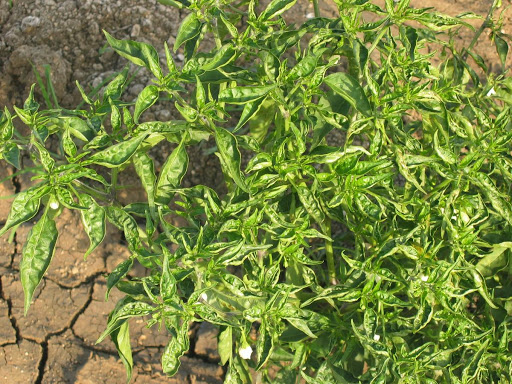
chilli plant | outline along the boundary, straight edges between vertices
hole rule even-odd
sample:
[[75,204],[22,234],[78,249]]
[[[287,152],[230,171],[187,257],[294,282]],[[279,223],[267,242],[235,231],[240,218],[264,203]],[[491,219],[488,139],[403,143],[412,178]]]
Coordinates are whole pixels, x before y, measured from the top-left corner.
[[[426,9],[414,9],[408,0],[386,0],[381,7],[368,0],[334,0],[336,18],[321,17],[315,1],[315,17],[298,24],[288,24],[285,16],[296,0],[273,0],[261,6],[256,0],[159,0],[187,11],[171,50],[164,44],[165,57],[149,44],[119,39],[105,32],[110,48],[154,76],[132,104],[122,97],[130,71],[122,70],[97,97],[90,97],[77,82],[84,101],[78,109],[40,108],[32,90],[23,106],[0,114],[1,158],[19,169],[21,154],[28,154],[34,164],[34,185],[16,195],[1,235],[36,217],[25,244],[19,269],[28,311],[34,293],[51,261],[58,236],[56,221],[63,209],[79,211],[90,242],[89,255],[104,239],[107,220],[123,232],[131,256],[118,265],[107,278],[107,296],[114,287],[125,294],[110,315],[100,341],[110,335],[130,376],[133,365],[129,333],[129,319],[143,316],[149,326],[166,327],[170,340],[161,357],[163,371],[171,377],[179,370],[181,356],[190,348],[188,332],[192,323],[205,321],[217,325],[220,363],[225,366],[225,383],[273,382],[278,383],[508,383],[512,381],[512,208],[510,196],[512,177],[512,79],[505,74],[509,37],[502,32],[501,2],[496,0],[478,30],[466,22],[474,13],[451,17]],[[225,177],[218,190],[202,185],[183,188],[192,148],[208,138]],[[122,205],[117,197],[119,173],[134,168],[148,200]],[[478,38],[488,35],[496,48],[502,70],[492,73],[474,47]],[[151,121],[143,115],[157,103],[172,106],[176,120]],[[155,161],[156,146],[170,144],[172,150],[160,167]],[[455,35],[471,28],[475,38],[464,48],[456,43]],[[129,272],[138,263],[151,272],[143,278],[130,277]],[[16,118],[28,127],[26,136],[13,128]],[[172,59],[179,52],[185,57],[181,66]]]

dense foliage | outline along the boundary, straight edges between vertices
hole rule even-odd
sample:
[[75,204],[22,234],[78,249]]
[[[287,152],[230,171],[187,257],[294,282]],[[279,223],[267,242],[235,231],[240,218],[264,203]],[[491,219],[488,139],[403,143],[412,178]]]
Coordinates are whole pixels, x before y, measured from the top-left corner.
[[[508,383],[512,381],[511,325],[512,305],[512,206],[509,198],[512,178],[512,78],[491,73],[473,45],[484,30],[489,32],[504,67],[509,46],[494,15],[501,3],[497,0],[469,47],[456,47],[453,38],[474,14],[454,18],[409,6],[409,0],[386,0],[384,9],[367,0],[335,0],[340,15],[333,18],[315,17],[299,25],[287,24],[283,17],[296,1],[274,0],[262,7],[256,1],[160,0],[189,11],[179,29],[173,49],[186,57],[183,66],[177,66],[167,45],[162,63],[155,48],[143,43],[119,40],[105,32],[108,43],[117,53],[155,76],[132,105],[121,97],[130,71],[124,70],[105,87],[100,97],[90,98],[79,85],[86,106],[76,109],[40,108],[32,91],[23,107],[0,115],[1,155],[8,163],[20,168],[20,152],[31,155],[37,184],[17,195],[1,234],[37,217],[24,248],[20,269],[27,311],[35,291],[51,261],[58,235],[55,221],[63,209],[79,210],[91,244],[88,255],[104,240],[106,220],[122,230],[132,255],[108,276],[108,292],[115,287],[126,294],[113,311],[99,341],[111,335],[130,376],[133,363],[129,339],[129,318],[144,316],[150,326],[166,326],[171,337],[161,359],[164,372],[172,376],[179,369],[179,359],[189,348],[188,328],[192,322],[208,321],[219,326],[219,354],[226,371],[225,383],[275,382],[296,384],[301,379],[309,383]],[[200,184],[186,189],[180,185],[187,172],[191,147],[212,137],[226,182],[218,191]],[[122,206],[116,198],[118,174],[133,166],[147,194],[147,201]],[[173,101],[178,121],[144,121],[144,113],[157,102]],[[160,169],[156,169],[151,150],[166,141],[174,148]],[[128,271],[138,262],[152,272],[145,278],[127,278]],[[26,137],[14,129],[13,120],[18,118],[31,129]],[[182,216],[188,224],[178,227],[172,217]],[[215,49],[202,49],[204,41],[215,43]]]

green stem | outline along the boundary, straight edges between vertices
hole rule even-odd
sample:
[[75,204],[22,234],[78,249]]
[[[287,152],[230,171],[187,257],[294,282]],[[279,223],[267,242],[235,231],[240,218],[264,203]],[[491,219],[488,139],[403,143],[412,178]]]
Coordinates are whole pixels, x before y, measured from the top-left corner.
[[319,4],[318,0],[313,0],[314,12],[316,18],[320,18],[321,16],[319,5]]
[[116,168],[112,168],[111,184],[109,188],[109,192],[112,197],[113,201],[117,201],[117,189],[118,173],[118,169]]
[[390,22],[389,17],[383,25],[382,30],[381,30],[371,46],[368,51],[368,55],[370,55],[377,46],[380,41],[383,37],[385,33],[386,33],[388,29],[386,28],[389,26]]
[[[336,285],[337,283],[336,273],[334,259],[333,246],[331,240],[325,240],[325,247],[327,263],[328,270],[329,280],[332,285]],[[331,219],[327,218],[324,225],[324,232],[327,237],[331,238]]]
[[111,197],[110,195],[103,192],[97,190],[87,185],[81,181],[79,180],[74,180],[75,185],[77,189],[85,191],[97,200],[101,200],[106,202],[110,202],[111,201]]
[[498,5],[499,1],[500,0],[494,0],[492,5],[484,21],[480,27],[476,32],[473,38],[467,48],[464,48],[464,51],[462,55],[462,60],[466,60],[470,50],[472,50],[481,35],[485,29],[489,26],[489,22],[491,19],[494,12]]

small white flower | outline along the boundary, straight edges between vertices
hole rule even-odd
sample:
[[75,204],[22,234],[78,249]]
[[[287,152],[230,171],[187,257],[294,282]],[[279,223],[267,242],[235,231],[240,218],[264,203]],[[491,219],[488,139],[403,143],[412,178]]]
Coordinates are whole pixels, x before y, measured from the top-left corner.
[[208,297],[206,293],[204,291],[202,294],[201,292],[200,299],[203,301],[207,301]]
[[487,97],[491,97],[497,94],[494,88],[494,87],[490,89],[486,95]]
[[381,337],[380,335],[376,334],[373,336],[374,341],[379,341]]
[[428,280],[428,276],[424,275],[421,275],[420,279],[424,282],[427,282]]
[[50,208],[54,210],[58,209],[59,207],[59,203],[56,201],[52,201],[50,204]]
[[313,19],[315,16],[315,14],[311,12],[306,14],[306,19]]
[[249,346],[245,346],[247,347],[241,348],[239,350],[239,355],[244,359],[250,359],[251,357],[252,351],[253,351],[251,347]]

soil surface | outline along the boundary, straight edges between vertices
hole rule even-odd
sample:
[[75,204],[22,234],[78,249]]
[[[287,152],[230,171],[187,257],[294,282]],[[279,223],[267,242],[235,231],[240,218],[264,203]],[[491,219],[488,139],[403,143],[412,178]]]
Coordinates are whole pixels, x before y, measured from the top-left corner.
[[[47,274],[36,292],[34,301],[27,316],[23,316],[23,293],[19,277],[18,265],[24,241],[32,224],[28,223],[20,227],[10,243],[6,235],[0,239],[0,382],[8,384],[73,383],[87,384],[106,383],[126,383],[125,371],[110,340],[95,345],[96,340],[105,327],[108,315],[121,295],[113,291],[108,301],[104,300],[107,274],[129,255],[119,233],[111,228],[103,244],[84,262],[83,255],[89,244],[77,213],[66,211],[59,218],[59,238],[55,255]],[[75,86],[75,79],[87,90],[92,90],[126,65],[127,61],[106,47],[102,29],[107,30],[118,38],[128,38],[153,44],[163,56],[163,41],[172,46],[179,24],[186,14],[151,0],[11,0],[0,0],[0,106],[22,105],[32,83],[36,81],[33,68],[43,74],[45,65],[49,65],[59,104],[64,107],[74,107],[82,100]],[[169,336],[155,327],[147,329],[144,322],[134,320],[130,324],[135,366],[132,383],[141,384],[166,383],[211,384],[222,383],[224,372],[218,363],[216,329],[207,323],[191,328],[191,349],[182,359],[181,369],[175,377],[167,378],[160,369],[160,356]],[[204,154],[212,143],[204,143],[191,157],[186,183],[192,186],[199,183],[218,187],[223,178],[216,156]],[[484,16],[493,0],[423,0],[411,2],[417,6],[430,6],[452,15],[470,11]],[[0,225],[6,220],[13,194],[30,186],[30,178],[22,176],[0,183]],[[150,80],[148,73],[140,71],[129,86],[125,96],[132,101]],[[476,48],[486,61],[498,67],[497,53],[484,34]],[[300,22],[313,13],[312,5],[306,0],[302,0],[287,18]],[[132,182],[127,176],[123,181],[127,186],[120,195],[124,201],[139,201],[146,198],[142,190],[130,187]],[[146,119],[169,120],[175,113],[164,105],[158,105],[145,115]],[[322,15],[331,15],[335,6],[331,2],[321,1]],[[504,32],[512,34],[512,13],[505,14]],[[13,169],[0,166],[0,180],[12,175]],[[458,37],[463,43],[473,38],[469,33]],[[162,160],[171,150],[164,147],[160,155]],[[470,20],[471,25],[479,26],[483,20]],[[132,273],[140,276],[147,272],[135,269]],[[175,56],[177,63],[184,58],[180,55]],[[510,5],[511,0],[503,0],[504,5]]]

